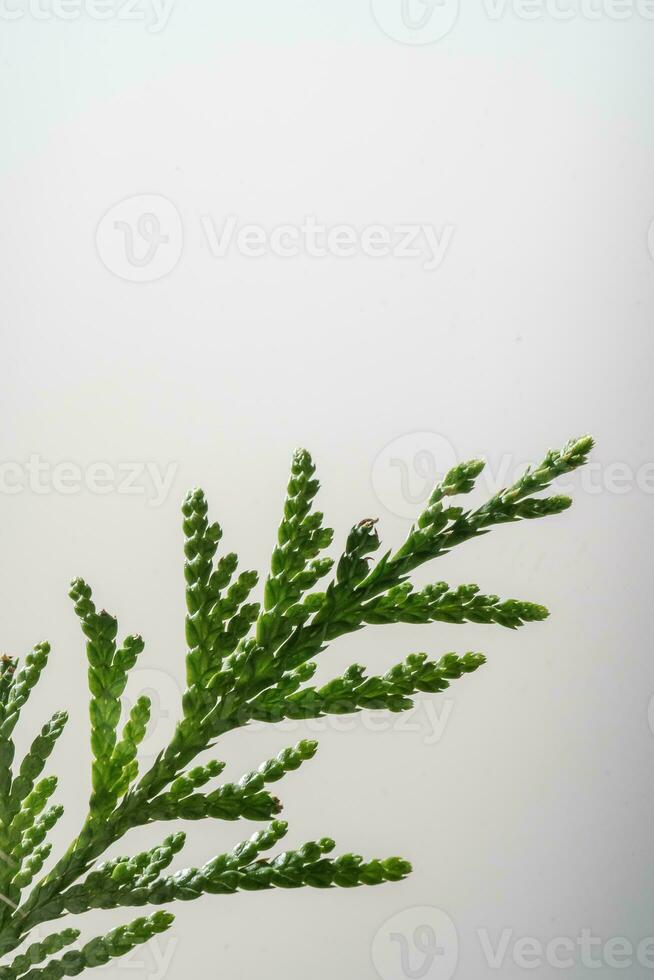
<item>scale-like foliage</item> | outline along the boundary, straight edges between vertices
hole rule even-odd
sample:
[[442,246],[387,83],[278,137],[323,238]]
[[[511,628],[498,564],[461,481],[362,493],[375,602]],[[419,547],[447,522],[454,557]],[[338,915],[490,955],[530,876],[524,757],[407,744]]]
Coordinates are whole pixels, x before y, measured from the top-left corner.
[[[534,495],[585,462],[593,441],[588,436],[571,442],[476,509],[450,505],[449,498],[469,493],[484,464],[476,460],[456,466],[440,481],[401,548],[373,561],[380,544],[375,520],[365,519],[353,527],[336,562],[322,554],[334,536],[312,504],[319,487],[311,457],[302,449],[294,455],[285,505],[261,603],[248,601],[259,577],[252,570],[237,574],[238,560],[234,553],[215,558],[223,531],[210,521],[203,491],[191,491],[183,503],[187,619],[186,687],[174,736],[139,778],[138,748],[147,731],[151,706],[146,696],[137,699],[119,734],[123,697],[129,674],[145,644],[138,635],[118,641],[118,623],[108,612],[96,610],[89,585],[76,578],[70,591],[86,640],[90,702],[92,764],[89,808],[79,833],[64,855],[24,894],[41,873],[51,851],[46,836],[63,812],[60,804],[48,805],[58,786],[55,776],[40,777],[67,720],[66,712],[54,713],[16,767],[12,735],[20,714],[47,663],[50,648],[45,642],[35,647],[21,669],[11,657],[0,660],[0,951],[7,959],[0,980],[58,980],[117,957],[169,927],[173,916],[162,910],[56,956],[79,937],[77,929],[64,929],[15,952],[42,923],[100,908],[131,908],[246,890],[371,885],[403,879],[411,867],[399,857],[369,860],[350,854],[329,858],[335,843],[327,837],[270,858],[261,855],[276,846],[288,829],[277,817],[283,806],[268,788],[315,755],[317,743],[303,740],[239,779],[202,790],[221,775],[226,764],[217,760],[190,765],[225,733],[254,721],[275,722],[373,710],[407,711],[419,692],[437,693],[486,662],[480,653],[446,654],[435,660],[416,652],[380,676],[356,664],[320,687],[310,686],[317,658],[332,640],[370,624],[440,622],[498,624],[512,629],[548,616],[543,605],[481,593],[477,585],[450,586],[442,581],[416,590],[408,577],[417,567],[499,524],[561,513],[571,504],[567,497]],[[177,833],[139,854],[99,861],[106,850],[136,826],[181,819],[269,821],[268,825],[232,850],[215,856],[202,866],[164,874],[185,844],[185,834]],[[315,587],[334,570],[323,591]]]

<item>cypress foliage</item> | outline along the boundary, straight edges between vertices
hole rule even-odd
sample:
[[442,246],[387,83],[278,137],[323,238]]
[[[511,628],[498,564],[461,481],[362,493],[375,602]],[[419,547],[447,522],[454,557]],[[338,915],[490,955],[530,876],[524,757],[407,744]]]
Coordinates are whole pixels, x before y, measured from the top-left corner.
[[[138,749],[147,732],[151,706],[147,697],[138,698],[119,731],[129,673],[145,645],[140,635],[118,640],[118,622],[109,612],[97,611],[89,584],[77,578],[69,591],[86,640],[92,756],[90,802],[79,833],[64,855],[42,874],[52,848],[46,837],[64,810],[50,801],[57,789],[56,776],[42,775],[67,720],[66,712],[56,712],[44,726],[18,764],[12,735],[31,692],[46,667],[51,647],[41,642],[20,666],[10,656],[0,659],[0,931],[0,980],[56,980],[108,962],[170,927],[174,917],[163,909],[58,955],[78,940],[79,931],[68,928],[25,946],[34,928],[70,913],[163,904],[243,891],[306,887],[353,887],[399,881],[411,871],[402,858],[368,859],[349,853],[333,857],[334,841],[326,837],[268,857],[288,828],[278,817],[283,805],[268,787],[313,758],[318,743],[304,740],[236,780],[215,784],[226,766],[221,760],[194,761],[225,733],[251,723],[315,718],[370,710],[400,712],[411,708],[418,693],[437,693],[486,662],[482,654],[448,652],[434,659],[424,652],[411,654],[380,676],[356,664],[318,688],[310,684],[318,658],[333,639],[374,624],[491,623],[511,629],[546,618],[547,610],[540,604],[483,593],[476,584],[453,586],[440,582],[416,590],[409,577],[416,568],[499,525],[559,514],[571,504],[567,496],[536,496],[556,479],[584,464],[593,445],[589,436],[572,441],[474,510],[451,504],[450,498],[470,493],[484,465],[477,459],[454,467],[436,487],[400,549],[374,557],[380,546],[376,520],[366,519],[353,526],[337,559],[324,554],[334,536],[312,504],[319,488],[312,459],[304,449],[294,454],[281,522],[260,602],[250,600],[259,579],[255,571],[238,571],[237,555],[216,556],[223,531],[208,519],[208,504],[201,489],[188,494],[183,504],[186,599],[186,684],[176,731],[147,772],[139,773]],[[267,824],[233,849],[216,855],[201,867],[167,872],[186,841],[179,831],[142,853],[101,861],[103,853],[135,826],[179,820],[261,821]]]

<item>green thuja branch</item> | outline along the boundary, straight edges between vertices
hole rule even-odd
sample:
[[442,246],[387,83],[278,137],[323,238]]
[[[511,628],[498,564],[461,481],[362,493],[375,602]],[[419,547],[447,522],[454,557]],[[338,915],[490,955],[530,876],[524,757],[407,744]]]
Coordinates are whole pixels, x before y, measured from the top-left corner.
[[[24,956],[17,957],[9,967],[0,968],[0,980],[13,980],[18,977],[22,980],[60,980],[64,977],[75,976],[87,968],[103,966],[113,958],[122,956],[136,946],[147,942],[155,935],[168,929],[174,918],[170,913],[159,911],[153,915],[135,920],[130,924],[113,930],[104,936],[95,938],[78,950],[71,950],[58,959],[52,959],[43,967],[24,970],[24,961],[28,956],[39,957],[33,961],[37,963],[76,939],[78,935],[77,930],[68,930],[41,943],[29,947]],[[17,970],[13,968],[15,963],[19,964]]]
[[[477,508],[467,509],[451,501],[470,492],[484,465],[478,459],[455,466],[438,485],[400,548],[375,557],[380,547],[376,519],[363,519],[351,529],[335,559],[325,553],[334,537],[312,505],[319,488],[312,459],[304,449],[294,455],[281,522],[260,602],[251,600],[259,579],[255,571],[240,571],[236,554],[217,555],[223,531],[210,520],[203,491],[191,491],[183,503],[186,599],[186,685],[174,734],[147,771],[139,773],[138,750],[149,728],[151,705],[147,697],[138,698],[124,721],[122,700],[130,673],[145,645],[139,635],[118,640],[118,622],[109,612],[96,610],[90,586],[76,578],[70,592],[86,640],[92,756],[88,810],[69,849],[43,873],[52,852],[48,834],[64,811],[55,801],[57,778],[44,772],[68,716],[58,711],[42,728],[17,766],[12,735],[21,713],[48,660],[49,645],[38,644],[20,668],[14,658],[0,658],[0,955],[10,958],[0,968],[0,980],[56,980],[105,963],[171,926],[172,916],[162,910],[57,956],[79,936],[69,928],[26,946],[33,929],[46,922],[95,909],[130,908],[246,891],[306,887],[354,887],[402,880],[410,871],[409,863],[397,857],[368,860],[349,853],[333,857],[334,842],[327,837],[269,857],[286,833],[281,800],[269,788],[314,757],[318,744],[304,740],[234,781],[219,781],[226,766],[217,759],[198,762],[196,757],[213,747],[223,734],[255,721],[271,723],[372,710],[398,712],[410,709],[419,693],[437,693],[486,662],[482,654],[450,652],[433,659],[425,653],[413,653],[381,675],[356,664],[320,686],[310,684],[320,656],[332,640],[370,626],[398,623],[496,624],[512,630],[548,616],[542,605],[485,593],[472,583],[452,586],[440,581],[417,589],[410,579],[412,571],[497,525],[559,514],[571,504],[567,497],[540,495],[556,478],[584,464],[593,442],[586,437],[571,442]],[[107,859],[102,856],[132,828],[174,820],[193,821],[264,821],[269,824],[229,851],[217,854],[200,867],[169,871],[184,846],[186,835],[178,831],[140,853]]]

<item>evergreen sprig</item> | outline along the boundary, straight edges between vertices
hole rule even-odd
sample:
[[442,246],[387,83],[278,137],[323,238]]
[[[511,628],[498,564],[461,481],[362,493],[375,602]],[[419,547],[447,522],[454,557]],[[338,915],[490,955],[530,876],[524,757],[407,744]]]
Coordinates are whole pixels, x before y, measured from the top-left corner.
[[[474,510],[451,504],[451,498],[470,493],[484,465],[477,459],[457,465],[439,482],[400,549],[374,557],[380,546],[376,519],[363,519],[351,529],[337,558],[325,554],[334,536],[312,504],[319,488],[312,457],[303,449],[294,453],[283,513],[261,601],[249,601],[259,579],[255,571],[240,571],[234,553],[216,557],[223,530],[209,521],[207,500],[200,489],[188,494],[183,505],[186,596],[186,683],[175,733],[147,771],[139,775],[138,750],[147,732],[151,708],[148,697],[137,699],[119,731],[128,676],[144,646],[141,636],[128,636],[119,644],[116,617],[96,609],[90,586],[76,578],[70,592],[86,640],[92,759],[88,813],[67,852],[42,875],[52,845],[45,839],[64,809],[52,800],[57,788],[56,776],[42,774],[66,722],[66,712],[57,712],[43,727],[16,768],[13,734],[22,710],[48,661],[49,644],[39,643],[20,666],[6,655],[0,661],[0,952],[10,959],[0,969],[0,980],[56,980],[105,963],[170,927],[173,917],[166,910],[141,918],[57,956],[79,938],[77,929],[65,929],[16,951],[42,923],[94,909],[126,908],[193,900],[205,894],[301,887],[350,887],[402,880],[410,871],[409,863],[397,857],[370,860],[348,853],[333,858],[334,841],[326,837],[271,857],[261,856],[285,836],[288,824],[276,818],[283,804],[268,788],[315,755],[317,743],[304,740],[235,781],[211,785],[226,769],[222,760],[196,761],[225,733],[255,721],[271,723],[375,710],[400,712],[411,708],[418,693],[437,693],[486,662],[480,653],[447,653],[436,659],[416,652],[382,674],[369,674],[357,663],[319,687],[310,684],[319,656],[333,639],[371,625],[438,622],[496,624],[512,629],[547,617],[544,606],[482,592],[477,585],[437,583],[416,589],[409,577],[416,568],[497,525],[558,514],[571,505],[567,496],[534,496],[585,462],[593,441],[587,436],[548,453],[542,463]],[[106,851],[134,827],[166,821],[199,819],[269,821],[268,826],[200,867],[168,872],[187,839],[180,831],[139,854],[102,859]]]

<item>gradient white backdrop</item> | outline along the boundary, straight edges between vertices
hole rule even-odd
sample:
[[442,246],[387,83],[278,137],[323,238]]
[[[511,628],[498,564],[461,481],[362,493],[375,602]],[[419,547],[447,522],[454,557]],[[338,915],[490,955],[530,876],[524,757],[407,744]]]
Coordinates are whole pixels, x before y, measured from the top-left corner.
[[[614,976],[654,975],[653,935],[654,677],[650,639],[654,478],[650,387],[654,293],[654,129],[652,122],[654,12],[643,3],[446,3],[402,7],[401,1],[196,3],[103,8],[4,0],[0,17],[3,86],[0,196],[3,306],[0,600],[3,650],[21,656],[43,636],[53,642],[54,657],[20,734],[23,747],[47,712],[68,706],[72,717],[53,760],[67,814],[54,835],[60,847],[75,833],[88,792],[87,701],[82,641],[66,593],[72,576],[84,575],[126,631],[141,631],[148,642],[128,695],[151,692],[158,708],[146,751],[154,755],[174,725],[183,667],[183,586],[179,503],[188,487],[201,484],[243,565],[265,571],[279,516],[292,448],[311,448],[323,483],[320,502],[341,543],[351,523],[375,515],[385,544],[400,543],[433,475],[451,459],[481,454],[489,459],[487,486],[571,436],[590,430],[599,441],[591,471],[572,482],[576,506],[558,519],[499,529],[438,562],[420,580],[477,581],[485,591],[545,602],[553,616],[515,633],[482,626],[372,629],[336,643],[319,668],[324,679],[355,660],[381,670],[412,651],[483,650],[490,663],[443,696],[423,699],[408,723],[384,718],[321,731],[318,758],[280,786],[292,844],[329,833],[343,850],[408,856],[416,868],[407,883],[351,892],[286,892],[214,898],[179,907],[172,932],[104,974],[156,980],[198,977],[370,980]],[[236,732],[220,747],[234,778],[312,729]],[[199,863],[255,829],[191,824],[185,860]],[[345,230],[353,254],[305,254],[307,221]],[[257,228],[246,244],[215,245],[228,223]],[[297,254],[284,256],[267,235],[285,225],[301,244]],[[85,936],[130,918],[127,912],[86,918]],[[399,227],[417,227],[414,255],[397,254]],[[369,238],[386,234],[389,254],[377,256]],[[149,832],[132,836],[120,850],[154,840]]]

